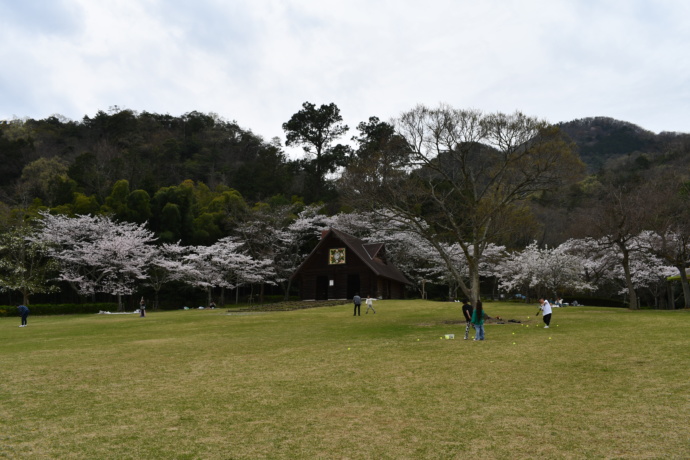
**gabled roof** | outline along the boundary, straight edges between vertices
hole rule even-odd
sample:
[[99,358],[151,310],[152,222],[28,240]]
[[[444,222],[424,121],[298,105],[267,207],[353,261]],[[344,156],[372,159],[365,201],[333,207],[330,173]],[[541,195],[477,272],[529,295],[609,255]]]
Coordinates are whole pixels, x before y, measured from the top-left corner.
[[380,258],[375,257],[381,253],[385,246],[383,243],[366,243],[362,240],[353,236],[338,230],[331,228],[322,236],[321,240],[307,258],[292,275],[293,277],[300,271],[302,267],[323,244],[332,236],[337,238],[342,241],[349,250],[355,253],[357,257],[363,261],[376,275],[389,279],[411,285],[412,283],[406,278],[402,272],[395,267],[387,264]]
[[376,257],[380,251],[384,248],[384,244],[382,243],[370,243],[362,245],[372,259]]

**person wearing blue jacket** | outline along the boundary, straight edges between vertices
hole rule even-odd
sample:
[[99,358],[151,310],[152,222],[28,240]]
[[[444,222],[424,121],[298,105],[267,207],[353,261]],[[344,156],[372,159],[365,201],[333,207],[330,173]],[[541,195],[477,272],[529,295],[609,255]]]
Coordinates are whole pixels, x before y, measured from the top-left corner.
[[361,316],[361,298],[358,293],[356,293],[353,298],[354,308],[354,315],[352,316]]
[[18,327],[26,327],[27,325],[27,319],[30,312],[29,308],[27,306],[23,305],[19,305],[18,307],[18,311],[21,316],[21,325]]

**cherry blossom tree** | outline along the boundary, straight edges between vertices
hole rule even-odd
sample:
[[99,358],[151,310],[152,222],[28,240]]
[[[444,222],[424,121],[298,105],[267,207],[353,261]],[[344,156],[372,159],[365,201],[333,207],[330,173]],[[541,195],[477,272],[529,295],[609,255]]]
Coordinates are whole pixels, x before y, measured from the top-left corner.
[[639,244],[664,260],[666,264],[674,267],[674,271],[673,275],[678,275],[682,288],[685,309],[690,308],[690,285],[688,281],[687,271],[687,266],[690,261],[690,235],[668,229],[662,233],[650,231],[643,231],[638,236]]
[[60,280],[68,282],[80,295],[91,295],[100,292],[116,295],[118,299],[118,310],[123,311],[122,296],[132,294],[136,289],[136,283],[148,279],[147,268],[155,249],[152,244],[155,240],[153,233],[146,229],[144,224],[137,224],[117,222],[106,216],[83,216],[71,217],[41,213],[40,230],[35,240],[50,245],[50,255],[60,263]]
[[271,260],[274,277],[271,281],[282,286],[286,301],[288,299],[291,286],[291,276],[300,264],[305,260],[309,253],[310,243],[320,232],[328,218],[319,212],[320,206],[314,205],[307,206],[295,214],[296,208],[293,204],[289,206],[273,207],[266,206],[254,211],[252,219],[243,224],[238,226],[236,232],[244,250],[256,260]]
[[[215,270],[222,281],[218,284],[222,291],[221,298],[221,304],[225,303],[224,292],[225,288],[235,289],[235,303],[239,303],[239,287],[243,286],[252,282],[260,282],[257,270],[255,270],[257,264],[255,259],[242,250],[243,243],[236,241],[231,237],[227,237],[220,240],[215,244],[208,248],[210,252],[210,259],[211,267]],[[270,277],[270,273],[266,273],[266,278]]]
[[585,281],[591,285],[596,286],[600,286],[611,280],[615,279],[613,272],[615,266],[620,265],[620,260],[614,248],[603,241],[590,237],[579,239],[570,239],[558,246],[569,254],[579,257],[584,262]]
[[[639,238],[636,242],[638,249],[631,255],[630,262],[630,268],[633,288],[638,292],[644,290],[648,290],[653,296],[655,300],[655,306],[658,306],[658,297],[663,290],[667,283],[666,278],[676,273],[676,269],[668,264],[661,258],[652,252],[641,248]],[[614,270],[614,274],[621,282],[624,278],[624,273],[619,264]],[[621,296],[627,294],[627,285],[623,285],[620,291]]]
[[153,309],[157,309],[159,304],[159,293],[165,284],[175,281],[181,280],[183,271],[182,268],[182,259],[188,252],[188,248],[179,244],[179,243],[167,243],[159,246],[152,256],[149,265],[147,285],[153,289],[155,294],[154,300]]
[[581,257],[568,253],[565,247],[549,248],[539,248],[536,241],[521,251],[516,251],[497,266],[496,273],[500,280],[500,285],[503,290],[510,292],[518,291],[535,292],[537,296],[546,296],[555,295],[566,289],[580,291],[591,290],[595,287],[585,281],[585,262]]
[[203,289],[207,292],[209,305],[212,300],[212,292],[214,288],[221,288],[221,305],[225,305],[225,289],[236,289],[236,302],[238,302],[238,288],[249,284],[264,283],[271,283],[275,275],[271,259],[254,259],[242,250],[242,244],[233,237],[224,237],[211,246],[196,246],[188,248],[189,253],[182,257],[182,262],[177,268],[181,280],[195,287]]
[[443,261],[428,243],[414,234],[404,231],[397,231],[388,233],[379,232],[374,238],[379,241],[384,241],[392,262],[413,284],[423,299],[427,299],[427,284],[445,284],[447,280],[447,270]]
[[186,253],[182,258],[181,264],[168,265],[176,271],[178,279],[193,287],[203,289],[207,294],[207,302],[209,305],[212,301],[212,293],[213,289],[219,287],[223,288],[228,287],[232,287],[224,278],[214,265],[212,261],[213,255],[213,249],[208,246],[189,246]]
[[584,262],[586,282],[590,285],[599,287],[612,283],[618,287],[617,294],[629,299],[629,289],[636,290],[635,299],[639,298],[637,293],[644,289],[650,290],[658,305],[658,298],[666,283],[666,277],[671,275],[675,270],[648,248],[653,235],[649,231],[628,239],[626,243],[626,252],[619,250],[619,245],[609,245],[610,238],[594,239],[596,238],[571,239],[558,247],[568,253],[580,257]]

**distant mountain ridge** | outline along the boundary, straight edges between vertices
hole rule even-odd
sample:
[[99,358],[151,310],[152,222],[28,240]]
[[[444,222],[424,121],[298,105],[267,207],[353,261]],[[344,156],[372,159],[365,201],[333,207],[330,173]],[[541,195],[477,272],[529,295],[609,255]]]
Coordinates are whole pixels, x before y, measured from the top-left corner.
[[649,153],[660,153],[668,142],[682,136],[690,136],[690,134],[666,132],[656,134],[631,123],[607,117],[598,116],[574,120],[557,124],[562,131],[569,136],[578,147],[581,158],[591,172],[599,171],[609,161],[620,157],[642,152]]

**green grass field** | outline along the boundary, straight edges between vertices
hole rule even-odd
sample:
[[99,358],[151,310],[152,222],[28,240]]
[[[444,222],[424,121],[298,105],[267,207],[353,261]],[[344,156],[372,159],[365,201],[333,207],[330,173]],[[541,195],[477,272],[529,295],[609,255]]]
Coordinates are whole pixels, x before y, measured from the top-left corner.
[[[0,458],[71,459],[222,459],[290,458],[301,459],[602,458],[690,458],[690,311],[636,311],[584,307],[555,309],[551,329],[538,328],[537,305],[486,303],[487,313],[523,322],[486,325],[486,342],[463,341],[460,304],[417,301],[378,301],[377,313],[353,317],[350,306],[328,307],[288,312],[230,314],[225,310],[150,312],[146,318],[130,315],[29,316],[29,327],[19,328],[20,318],[0,318]],[[451,332],[456,340],[440,339]]]

